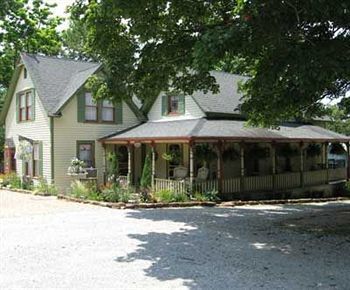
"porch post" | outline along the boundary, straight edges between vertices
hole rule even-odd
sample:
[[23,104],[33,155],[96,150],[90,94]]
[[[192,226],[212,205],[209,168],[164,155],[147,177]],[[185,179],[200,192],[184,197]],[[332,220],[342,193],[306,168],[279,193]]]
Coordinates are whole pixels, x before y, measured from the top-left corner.
[[218,186],[218,192],[221,193],[222,193],[223,185],[223,165],[222,152],[222,148],[223,144],[222,141],[219,141],[217,145],[218,153],[217,164],[217,168]]
[[324,143],[325,149],[325,161],[326,177],[326,184],[330,183],[329,182],[329,171],[328,156],[328,151],[329,143],[327,142]]
[[155,149],[155,145],[152,141],[151,145],[152,159],[152,167],[151,182],[152,190],[156,189],[155,188],[155,155],[156,157]]
[[350,179],[350,142],[348,142],[346,143],[347,151],[347,181],[349,181]]
[[103,151],[103,184],[106,184],[107,180],[106,181],[107,177],[107,161],[106,144],[104,143],[102,143]]
[[131,182],[132,169],[131,160],[131,144],[128,144],[127,148],[128,152],[128,168],[127,181],[127,185],[130,186]]
[[300,142],[300,147],[299,145],[300,149],[300,185],[303,189],[304,185],[304,151],[303,153],[304,146],[303,142]]
[[271,147],[272,155],[271,153],[272,161],[272,175],[273,187],[273,191],[277,190],[276,189],[276,146],[275,142],[273,142],[271,143]]
[[190,192],[191,194],[193,191],[194,173],[194,160],[193,147],[193,143],[194,142],[190,141],[189,146],[189,162],[190,178],[189,182]]
[[245,164],[244,147],[244,142],[241,142],[240,145],[240,191],[243,192],[244,192],[244,182],[245,168]]

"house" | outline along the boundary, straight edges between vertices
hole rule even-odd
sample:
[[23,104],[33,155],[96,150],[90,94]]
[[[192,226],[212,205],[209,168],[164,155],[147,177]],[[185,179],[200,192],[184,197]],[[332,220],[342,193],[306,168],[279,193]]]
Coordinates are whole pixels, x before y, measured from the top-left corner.
[[[129,102],[121,102],[114,104],[105,101],[95,104],[90,93],[84,90],[84,85],[89,77],[99,71],[100,64],[49,57],[22,53],[16,67],[0,118],[1,122],[5,125],[5,171],[15,171],[21,176],[32,176],[34,180],[40,176],[44,177],[49,183],[53,182],[61,189],[68,188],[72,178],[66,174],[72,157],[76,157],[86,160],[88,165],[97,168],[97,175],[99,183],[103,181],[103,152],[102,143],[95,141],[103,136],[118,131],[123,130],[140,123],[136,106]],[[21,140],[28,140],[33,146],[32,160],[26,161],[16,158],[15,152],[19,145]]]
[[[147,154],[152,160],[152,185],[155,190],[167,188],[177,191],[191,190],[195,191],[218,190],[224,198],[246,197],[259,192],[305,191],[313,187],[329,188],[332,183],[346,179],[348,175],[346,167],[329,168],[327,155],[329,144],[345,143],[349,152],[349,137],[328,130],[312,124],[290,122],[282,125],[278,130],[245,127],[245,118],[239,110],[241,96],[238,90],[238,84],[244,77],[221,72],[211,72],[220,86],[220,94],[197,92],[190,96],[162,93],[152,101],[140,107],[131,100],[124,100],[113,104],[106,101],[95,103],[84,85],[90,76],[100,72],[100,64],[26,54],[22,54],[16,68],[0,119],[5,124],[6,132],[5,165],[7,171],[15,170],[20,176],[43,177],[63,189],[68,188],[73,177],[66,173],[73,156],[85,161],[86,165],[97,169],[97,179],[99,183],[104,183],[107,164],[106,157],[109,152],[117,152],[119,160],[119,176],[131,185],[139,185],[144,161]],[[15,158],[24,139],[32,145],[30,160]]]

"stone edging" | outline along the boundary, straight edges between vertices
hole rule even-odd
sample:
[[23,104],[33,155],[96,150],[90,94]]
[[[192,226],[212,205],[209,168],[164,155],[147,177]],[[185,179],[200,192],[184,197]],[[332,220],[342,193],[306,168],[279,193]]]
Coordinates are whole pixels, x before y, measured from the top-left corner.
[[15,192],[27,194],[29,194],[41,196],[53,196],[55,195],[51,195],[46,193],[36,192],[29,190],[13,188],[1,187],[0,186],[0,190],[5,190]]
[[127,209],[150,208],[159,208],[182,207],[205,206],[209,206],[213,207],[217,204],[214,202],[205,202],[195,201],[183,202],[161,203],[132,203],[116,202],[118,203],[108,202],[88,200],[81,199],[65,195],[60,194],[56,196],[59,199],[63,199],[69,201],[82,203],[87,204],[97,205],[105,207],[121,209]]

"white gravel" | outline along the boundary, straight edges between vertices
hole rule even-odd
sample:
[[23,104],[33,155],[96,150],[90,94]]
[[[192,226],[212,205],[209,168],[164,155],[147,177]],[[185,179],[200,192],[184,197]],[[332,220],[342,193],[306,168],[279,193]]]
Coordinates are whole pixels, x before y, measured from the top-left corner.
[[0,190],[0,289],[35,288],[98,289],[102,288],[125,289],[309,289],[350,289],[350,203],[346,202],[285,206],[259,206],[228,208],[201,208],[134,210],[117,210],[73,203],[45,197],[38,197]]

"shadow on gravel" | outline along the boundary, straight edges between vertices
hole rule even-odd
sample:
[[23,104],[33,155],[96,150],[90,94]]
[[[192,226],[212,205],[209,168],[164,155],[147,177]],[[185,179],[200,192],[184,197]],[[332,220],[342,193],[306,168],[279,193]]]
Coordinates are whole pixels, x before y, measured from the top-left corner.
[[173,233],[151,232],[144,234],[130,234],[129,238],[138,240],[140,244],[137,250],[121,257],[116,257],[115,261],[119,263],[128,263],[140,260],[151,261],[151,266],[145,270],[147,276],[155,278],[160,281],[179,279],[183,280],[183,285],[192,289],[216,289],[278,288],[282,287],[286,288],[317,287],[321,285],[327,287],[342,287],[350,284],[348,275],[350,268],[345,254],[350,251],[350,235],[343,235],[315,234],[307,229],[317,220],[332,221],[334,226],[339,222],[338,211],[342,220],[346,214],[349,218],[350,204],[337,206],[331,205],[322,205],[273,206],[236,208],[199,208],[144,210],[131,211],[127,214],[130,219],[144,219],[154,222],[167,220],[185,225]]

